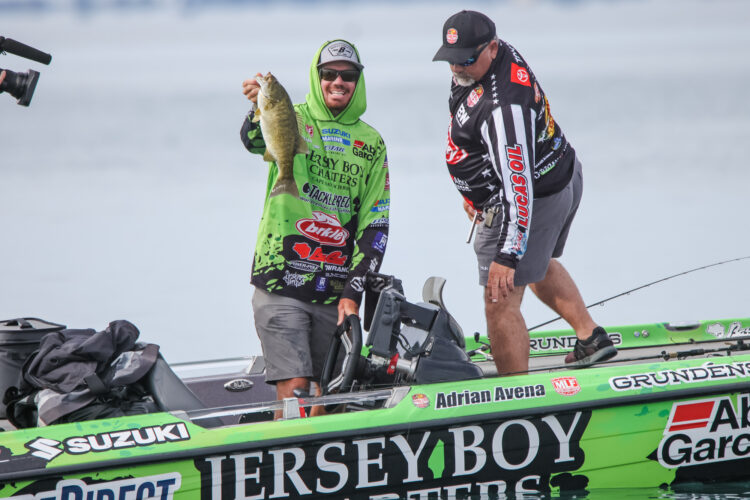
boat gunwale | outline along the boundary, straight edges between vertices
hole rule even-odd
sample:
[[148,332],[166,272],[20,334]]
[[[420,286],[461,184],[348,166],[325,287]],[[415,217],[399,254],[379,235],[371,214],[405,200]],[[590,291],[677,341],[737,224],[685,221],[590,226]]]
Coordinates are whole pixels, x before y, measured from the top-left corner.
[[[546,406],[433,419],[421,421],[417,427],[414,422],[409,422],[377,427],[359,427],[334,431],[284,437],[173,451],[110,459],[98,462],[90,462],[9,473],[0,473],[0,484],[31,478],[40,479],[51,476],[102,471],[134,465],[152,465],[161,463],[257,449],[278,447],[290,444],[300,444],[374,434],[394,434],[404,430],[412,430],[416,427],[420,430],[426,430],[466,423],[478,423],[496,420],[507,420],[520,417],[527,418],[545,414],[568,413],[583,410],[621,407],[643,402],[654,403],[672,399],[676,400],[694,397],[721,394],[737,394],[750,392],[750,380],[726,384],[674,389],[657,392],[625,395],[603,400],[591,400]],[[166,411],[161,413],[176,416]]]

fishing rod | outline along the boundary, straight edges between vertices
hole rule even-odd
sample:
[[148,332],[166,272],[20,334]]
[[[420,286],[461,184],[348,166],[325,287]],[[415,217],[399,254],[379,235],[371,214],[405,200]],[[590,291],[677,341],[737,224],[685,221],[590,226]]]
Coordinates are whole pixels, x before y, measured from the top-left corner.
[[[669,280],[673,278],[692,273],[701,270],[733,262],[750,259],[750,256],[746,256],[737,258],[725,260],[702,266],[678,273],[659,279],[620,293],[594,303],[585,306],[587,309],[599,305],[601,305],[609,301],[661,282]],[[531,331],[554,322],[562,318],[560,315],[552,319],[536,325],[527,330]]]
[[[528,373],[548,372],[557,370],[584,369],[594,366],[621,365],[628,363],[643,361],[656,360],[668,361],[673,360],[684,360],[692,357],[723,354],[730,357],[733,353],[738,353],[750,350],[749,337],[741,337],[729,342],[723,342],[723,346],[714,348],[706,347],[703,348],[699,347],[701,343],[694,344],[696,347],[680,350],[678,346],[674,346],[672,350],[662,350],[657,353],[649,354],[638,356],[636,351],[635,356],[624,358],[617,357],[609,360],[595,363],[584,367],[576,366],[571,366],[567,364],[539,366],[535,368],[531,368],[524,372],[510,373],[506,375],[518,375]],[[703,342],[707,344],[715,343],[715,341]],[[634,350],[643,349],[647,348],[638,348]]]

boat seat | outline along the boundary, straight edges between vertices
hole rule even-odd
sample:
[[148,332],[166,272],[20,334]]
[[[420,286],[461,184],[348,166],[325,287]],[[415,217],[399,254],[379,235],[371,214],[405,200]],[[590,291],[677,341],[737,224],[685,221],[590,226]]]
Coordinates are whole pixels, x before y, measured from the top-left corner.
[[448,318],[448,326],[451,333],[458,346],[465,350],[466,345],[463,331],[459,324],[455,319],[448,311],[443,298],[443,289],[446,282],[445,278],[433,276],[428,278],[423,286],[422,295],[424,302],[437,306],[444,310]]
[[[174,372],[160,353],[155,363],[148,375],[147,380],[148,389],[160,410],[166,412],[199,410],[206,409],[205,405],[185,384]],[[193,423],[208,428],[223,426],[222,420],[217,417],[198,419]]]

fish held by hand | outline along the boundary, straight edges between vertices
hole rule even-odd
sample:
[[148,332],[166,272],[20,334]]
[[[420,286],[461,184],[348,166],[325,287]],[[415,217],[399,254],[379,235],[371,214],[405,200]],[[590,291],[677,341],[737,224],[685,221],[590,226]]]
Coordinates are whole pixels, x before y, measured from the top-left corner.
[[309,150],[301,132],[304,125],[301,118],[294,108],[290,98],[285,89],[270,72],[263,76],[259,76],[257,80],[260,88],[258,95],[258,106],[253,121],[259,121],[266,145],[266,151],[263,157],[265,161],[275,161],[280,172],[270,194],[270,198],[282,194],[289,194],[298,198],[299,193],[293,173],[294,155],[299,154],[307,154]]

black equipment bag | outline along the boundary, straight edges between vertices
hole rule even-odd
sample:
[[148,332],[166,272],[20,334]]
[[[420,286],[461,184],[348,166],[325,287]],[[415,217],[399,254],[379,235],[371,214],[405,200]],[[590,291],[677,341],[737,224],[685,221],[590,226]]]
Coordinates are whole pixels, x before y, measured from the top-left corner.
[[[65,325],[49,322],[38,318],[27,317],[0,321],[0,400],[2,400],[6,391],[13,386],[18,386],[20,381],[21,369],[25,360],[38,348],[41,338],[48,333],[66,329]],[[0,408],[0,418],[6,418],[6,411],[4,403]]]
[[38,350],[32,353],[23,364],[21,378],[18,385],[7,390],[4,401],[7,405],[7,418],[17,427],[29,427],[59,423],[155,412],[158,408],[146,389],[146,376],[154,365],[159,355],[159,345],[136,342],[139,332],[135,325],[125,320],[112,321],[104,331],[66,329],[48,333],[40,341]]

